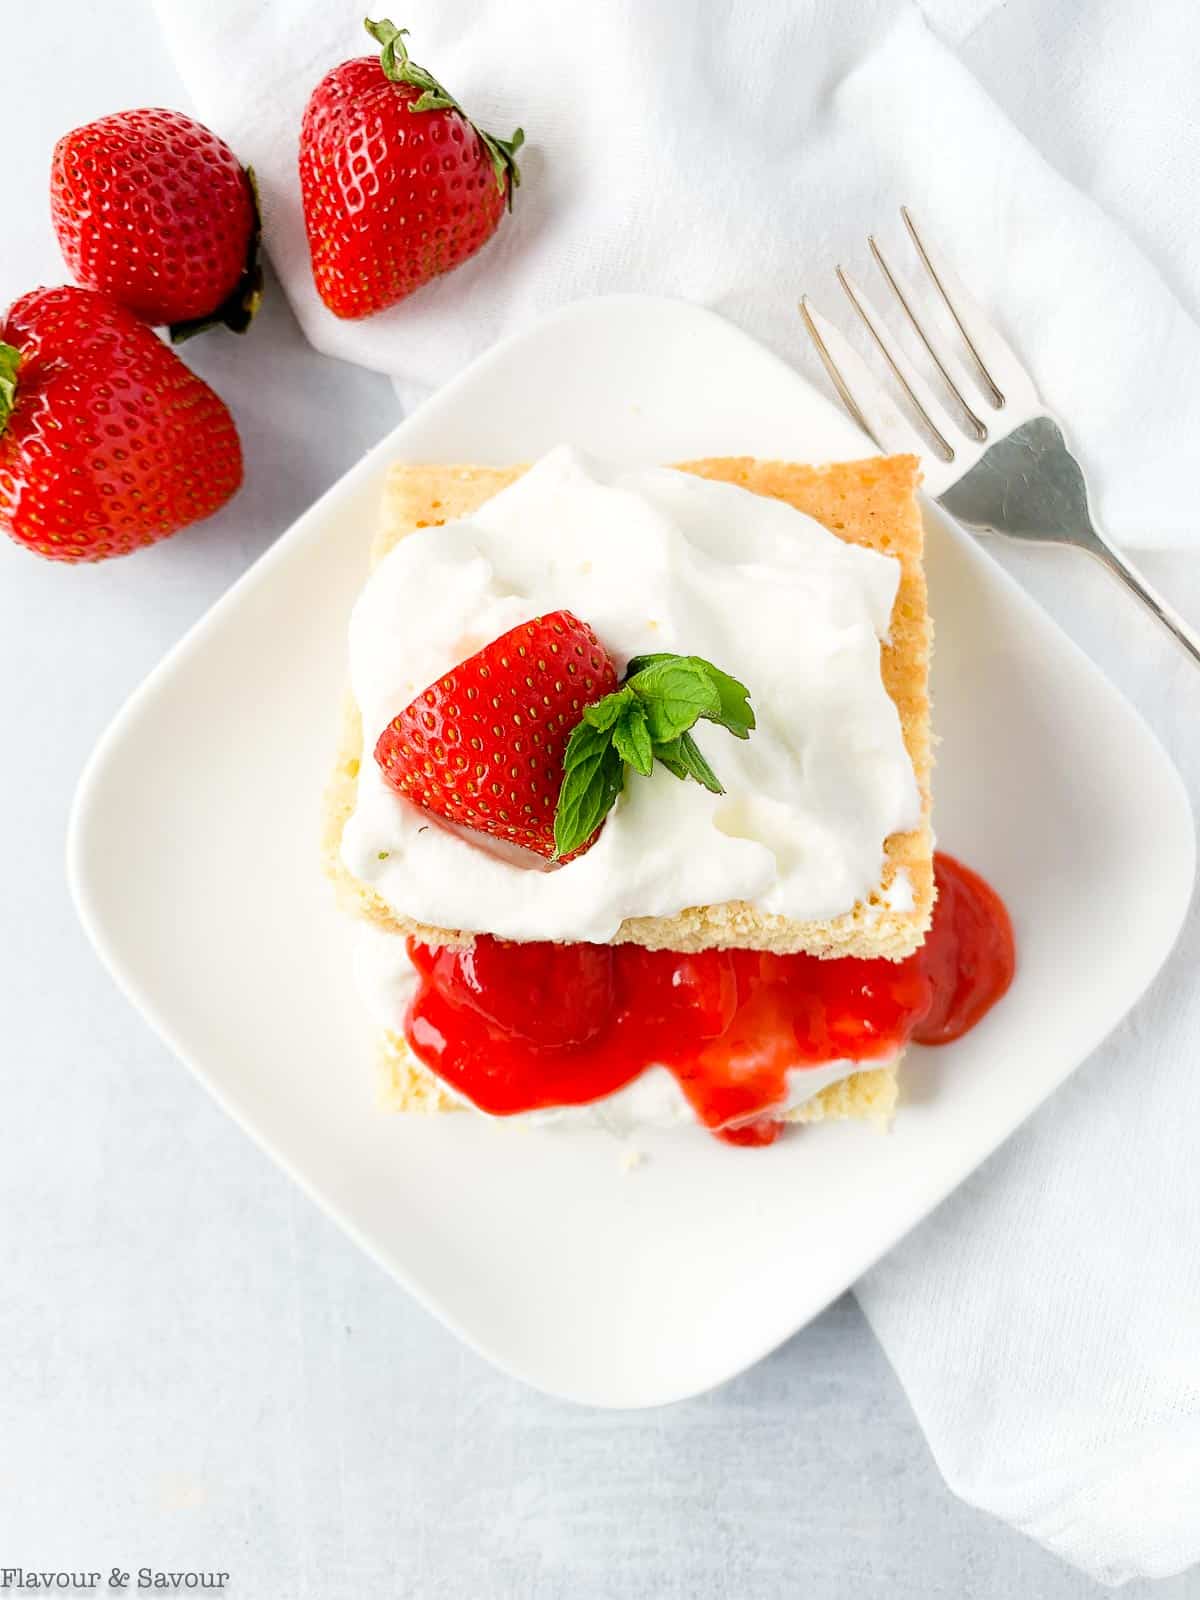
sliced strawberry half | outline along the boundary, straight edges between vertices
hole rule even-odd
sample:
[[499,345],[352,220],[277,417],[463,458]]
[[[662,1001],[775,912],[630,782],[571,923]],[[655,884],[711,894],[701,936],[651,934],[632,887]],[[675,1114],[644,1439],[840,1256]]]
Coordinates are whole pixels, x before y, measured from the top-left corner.
[[[586,707],[617,689],[615,665],[589,626],[564,609],[514,627],[425,689],[386,727],[375,745],[375,758],[388,784],[409,801],[441,818],[525,848],[549,859],[555,855],[554,820],[563,780],[566,746]],[[598,829],[572,855],[591,847]]]

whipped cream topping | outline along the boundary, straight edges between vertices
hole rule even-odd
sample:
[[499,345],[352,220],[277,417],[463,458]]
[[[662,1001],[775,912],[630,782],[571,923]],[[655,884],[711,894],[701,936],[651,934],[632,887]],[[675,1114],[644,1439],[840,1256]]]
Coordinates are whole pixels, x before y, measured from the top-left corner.
[[[622,1137],[638,1129],[662,1129],[699,1126],[699,1118],[674,1075],[662,1065],[649,1063],[641,1073],[614,1093],[587,1104],[549,1107],[493,1119],[511,1124],[598,1128]],[[407,958],[404,941],[365,922],[355,927],[354,961],[356,982],[368,1014],[379,1028],[403,1036],[405,1017],[417,985],[417,974]],[[815,1066],[797,1066],[786,1073],[787,1092],[784,1100],[770,1110],[776,1116],[795,1109],[829,1086],[862,1070],[892,1064],[898,1054],[864,1062],[842,1059]],[[469,1110],[488,1115],[443,1080],[439,1080],[444,1091]]]
[[[885,838],[920,822],[920,797],[896,709],[882,685],[879,656],[899,582],[898,561],[845,543],[784,503],[666,468],[623,471],[562,447],[467,518],[408,536],[379,564],[355,606],[350,625],[350,679],[363,718],[364,748],[356,807],[343,832],[342,856],[355,876],[372,885],[396,913],[428,924],[520,939],[608,941],[627,916],[670,916],[689,906],[739,900],[797,920],[825,919],[846,912],[880,885]],[[695,737],[727,791],[718,797],[657,767],[649,779],[632,774],[592,849],[564,867],[532,867],[440,824],[387,787],[371,755],[379,733],[424,687],[522,620],[564,607],[591,624],[621,671],[634,654],[670,651],[703,656],[748,684],[758,726],[747,742],[708,722],[697,725]]]

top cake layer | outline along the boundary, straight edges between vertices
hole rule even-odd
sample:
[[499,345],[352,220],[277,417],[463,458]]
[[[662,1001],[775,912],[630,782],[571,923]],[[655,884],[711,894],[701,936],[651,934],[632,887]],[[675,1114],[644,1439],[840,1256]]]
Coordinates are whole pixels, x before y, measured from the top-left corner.
[[[685,471],[717,482],[702,487],[675,471],[616,475],[558,451],[518,484],[523,469],[394,468],[373,556],[377,570],[352,625],[352,696],[328,806],[326,862],[355,909],[385,927],[435,943],[461,943],[479,930],[517,938],[608,939],[679,949],[730,946],[900,958],[921,943],[933,892],[928,812],[928,629],[913,459],[905,458],[814,468],[740,460],[694,462]],[[673,649],[707,656],[748,683],[760,726],[746,744],[706,725],[701,743],[728,792],[717,798],[664,772],[633,778],[591,852],[555,872],[533,872],[453,836],[386,788],[368,756],[385,722],[432,680],[518,621],[564,604],[592,623],[621,668],[631,654]],[[470,518],[442,534],[436,524]]]

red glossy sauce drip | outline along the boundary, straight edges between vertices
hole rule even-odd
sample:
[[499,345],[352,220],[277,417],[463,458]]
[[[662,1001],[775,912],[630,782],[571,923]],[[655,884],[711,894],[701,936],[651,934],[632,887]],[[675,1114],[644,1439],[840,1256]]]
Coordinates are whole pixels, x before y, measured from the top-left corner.
[[1003,901],[983,878],[950,856],[939,852],[934,859],[938,892],[931,931],[922,948],[910,959],[919,963],[932,984],[933,998],[929,1011],[919,1022],[910,1036],[916,1044],[937,1045],[952,1042],[973,1028],[1010,987],[1015,971],[1015,944],[1011,921]]
[[923,949],[904,962],[783,956],[747,951],[651,952],[632,945],[514,944],[481,935],[471,950],[431,949],[410,940],[408,949],[420,981],[406,1020],[406,1038],[421,1060],[482,1110],[497,1115],[596,1101],[626,1085],[652,1060],[671,1070],[703,1123],[731,1144],[770,1144],[783,1126],[770,1112],[785,1096],[787,1070],[846,1058],[868,1063],[892,1054],[911,1037],[927,1043],[948,1042],[972,1026],[1007,988],[1013,974],[1013,934],[1002,902],[982,880],[948,856],[937,856],[939,902]]

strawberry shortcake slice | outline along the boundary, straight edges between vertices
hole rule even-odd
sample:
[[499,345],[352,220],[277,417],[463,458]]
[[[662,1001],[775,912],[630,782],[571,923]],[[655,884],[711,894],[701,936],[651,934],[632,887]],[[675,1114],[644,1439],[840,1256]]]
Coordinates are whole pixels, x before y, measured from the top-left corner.
[[940,862],[938,921],[930,817],[929,647],[916,462],[906,457],[815,467],[732,458],[626,471],[562,447],[527,469],[396,466],[390,475],[370,576],[350,619],[349,691],[325,819],[325,867],[361,927],[357,963],[365,1001],[380,1030],[390,1103],[401,1109],[452,1110],[609,1126],[691,1123],[736,1144],[770,1144],[787,1122],[892,1115],[899,1056],[930,1024],[947,1036],[993,997],[973,976],[964,986],[956,941],[997,925],[974,875]]

